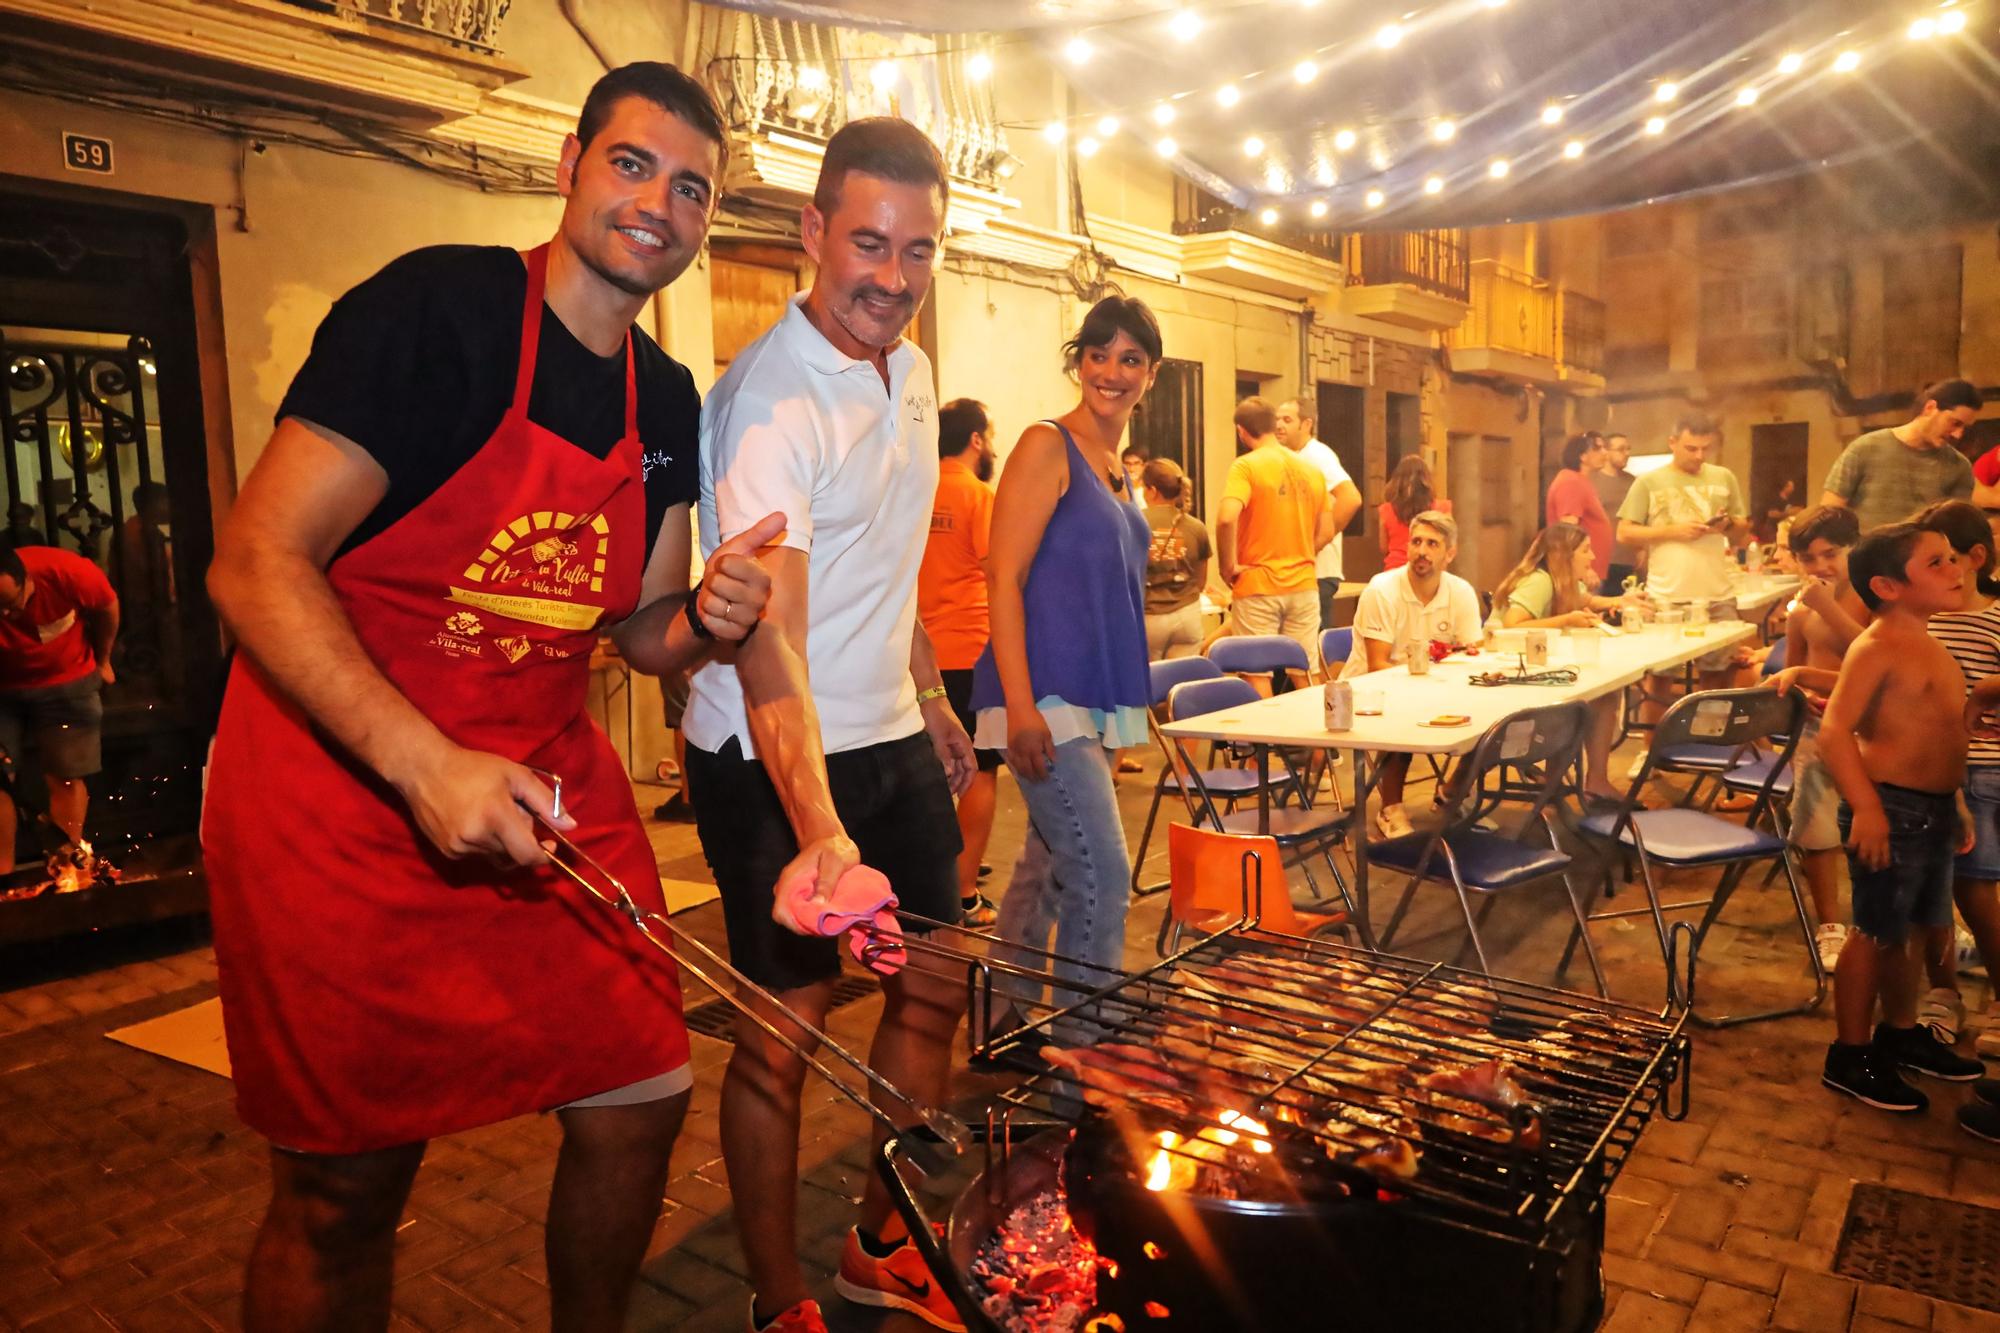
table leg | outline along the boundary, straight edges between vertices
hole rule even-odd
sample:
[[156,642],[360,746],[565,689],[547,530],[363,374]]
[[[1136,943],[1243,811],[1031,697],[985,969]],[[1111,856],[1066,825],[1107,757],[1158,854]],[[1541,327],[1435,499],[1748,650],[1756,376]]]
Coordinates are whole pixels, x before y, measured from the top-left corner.
[[1258,777],[1258,830],[1260,835],[1268,835],[1270,831],[1270,746],[1263,744],[1254,746]]
[[1355,924],[1357,933],[1366,947],[1375,949],[1375,938],[1370,921],[1369,886],[1369,863],[1367,847],[1367,807],[1370,794],[1379,776],[1379,767],[1371,777],[1372,754],[1358,749],[1352,752],[1355,773],[1353,802],[1350,814],[1350,843],[1354,865],[1353,899],[1357,920]]

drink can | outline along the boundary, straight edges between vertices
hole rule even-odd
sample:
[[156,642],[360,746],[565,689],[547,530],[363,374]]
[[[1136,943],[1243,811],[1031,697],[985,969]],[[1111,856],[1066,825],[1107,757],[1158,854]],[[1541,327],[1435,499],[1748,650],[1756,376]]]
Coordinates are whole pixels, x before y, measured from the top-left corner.
[[1413,676],[1424,676],[1429,674],[1432,665],[1429,641],[1420,638],[1411,640],[1406,649],[1406,663],[1409,674]]
[[1352,728],[1354,715],[1354,693],[1352,685],[1345,679],[1336,679],[1327,682],[1323,687],[1324,707],[1324,729],[1330,732],[1346,731]]
[[1629,634],[1636,634],[1642,630],[1644,624],[1643,615],[1639,607],[1632,605],[1626,605],[1620,610],[1622,628]]
[[1525,664],[1532,667],[1546,667],[1549,660],[1549,637],[1546,629],[1528,629],[1525,636]]

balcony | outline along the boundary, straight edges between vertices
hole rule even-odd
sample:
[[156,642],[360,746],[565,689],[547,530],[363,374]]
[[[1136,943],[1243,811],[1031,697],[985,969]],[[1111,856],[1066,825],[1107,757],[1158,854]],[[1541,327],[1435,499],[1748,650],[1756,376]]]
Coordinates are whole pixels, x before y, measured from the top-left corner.
[[301,7],[353,16],[413,33],[438,38],[486,54],[498,54],[498,34],[509,0],[311,0],[287,0]]
[[1341,238],[1341,256],[1348,280],[1340,305],[1345,313],[1427,332],[1446,332],[1458,326],[1468,312],[1469,286],[1464,232],[1454,229],[1391,233],[1351,233]]
[[1603,301],[1560,286],[1556,291],[1557,311],[1557,358],[1560,368],[1570,373],[1571,379],[1596,376],[1601,383],[1606,363],[1606,308]]
[[1455,373],[1496,377],[1544,386],[1593,391],[1603,388],[1604,309],[1600,302],[1491,260],[1474,260],[1470,266],[1471,309],[1461,324],[1444,338]]
[[1338,240],[1331,232],[1262,222],[1246,211],[1176,176],[1174,233],[1181,237],[1182,270],[1187,274],[1294,300],[1308,300],[1322,296],[1340,282]]

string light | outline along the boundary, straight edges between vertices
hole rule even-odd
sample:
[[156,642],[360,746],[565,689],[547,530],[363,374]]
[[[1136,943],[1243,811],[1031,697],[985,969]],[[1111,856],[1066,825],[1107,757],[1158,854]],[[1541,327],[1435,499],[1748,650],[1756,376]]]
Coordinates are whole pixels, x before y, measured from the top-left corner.
[[1292,72],[1295,81],[1302,85],[1310,83],[1317,76],[1318,70],[1317,64],[1310,60],[1302,60],[1295,65]]
[[1740,107],[1749,107],[1755,105],[1759,98],[1759,90],[1754,87],[1745,87],[1736,94],[1735,104]]
[[1107,115],[1100,118],[1096,124],[1096,134],[1101,139],[1108,139],[1114,137],[1120,129],[1120,122],[1116,116]]
[[1567,142],[1563,149],[1563,155],[1565,159],[1574,160],[1581,158],[1586,150],[1583,141],[1574,139]]
[[1439,195],[1444,189],[1444,180],[1440,177],[1434,175],[1426,179],[1423,189],[1426,195]]
[[796,81],[799,87],[811,91],[825,91],[831,86],[825,70],[815,65],[808,65],[799,70]]
[[1382,26],[1375,35],[1375,42],[1378,47],[1385,50],[1394,48],[1403,40],[1404,31],[1400,24],[1390,23]]
[[1673,101],[1677,98],[1679,90],[1678,83],[1671,81],[1660,83],[1656,88],[1654,94],[1654,101],[1661,103],[1668,103]]
[[1156,106],[1152,113],[1152,118],[1155,124],[1161,127],[1165,127],[1173,123],[1176,117],[1176,112],[1172,104],[1163,102]]
[[1454,121],[1447,119],[1439,121],[1433,125],[1431,133],[1432,138],[1439,143],[1450,142],[1455,136],[1457,128]]
[[1176,141],[1170,137],[1162,137],[1155,144],[1155,151],[1161,158],[1172,158],[1178,153],[1179,147]]
[[1225,109],[1235,107],[1240,100],[1241,94],[1234,84],[1226,84],[1216,91],[1216,101]]
[[1080,157],[1089,158],[1093,156],[1098,152],[1100,146],[1096,138],[1084,137],[1077,142],[1076,151]]
[[1561,106],[1554,104],[1546,105],[1540,114],[1541,123],[1546,126],[1554,126],[1560,124],[1564,118],[1564,111]]
[[1646,121],[1644,130],[1647,135],[1656,136],[1664,132],[1667,122],[1663,117],[1653,116]]
[[897,82],[898,74],[894,61],[883,60],[875,63],[870,71],[870,83],[879,92],[886,92]]
[[1953,35],[1961,32],[1967,27],[1967,18],[1964,10],[1950,10],[1937,18],[1937,29],[1940,34]]
[[1925,16],[1912,21],[1907,30],[1908,37],[1912,40],[1926,40],[1934,36],[1938,30],[1937,21],[1931,17]]
[[1064,46],[1065,57],[1071,65],[1080,66],[1088,62],[1093,53],[1093,46],[1081,36],[1071,38]]
[[1495,159],[1489,164],[1488,171],[1489,176],[1494,179],[1503,179],[1510,173],[1510,163],[1505,159]]
[[1850,49],[1840,53],[1832,63],[1833,70],[1838,73],[1849,73],[1858,68],[1861,62],[1860,52]]
[[1797,74],[1804,64],[1804,57],[1797,52],[1788,52],[1779,60],[1778,67],[1780,74],[1787,75]]
[[982,51],[974,54],[967,60],[965,70],[969,79],[976,82],[983,81],[992,74],[993,62],[990,55]]
[[1333,141],[1336,152],[1345,152],[1354,148],[1357,142],[1357,135],[1352,129],[1344,128],[1336,133]]
[[1184,9],[1174,14],[1167,26],[1172,36],[1182,43],[1188,42],[1198,35],[1203,25],[1200,16],[1192,10]]
[[1271,207],[1266,207],[1259,212],[1259,220],[1263,225],[1268,227],[1276,224],[1279,218],[1278,210]]
[[1379,208],[1385,201],[1386,197],[1382,189],[1376,188],[1368,191],[1364,197],[1364,203],[1367,208],[1372,209]]
[[1067,132],[1067,126],[1062,121],[1054,121],[1044,126],[1042,130],[1042,136],[1046,142],[1052,145],[1059,145],[1065,139]]
[[1308,211],[1310,216],[1315,219],[1324,218],[1328,212],[1328,204],[1323,200],[1314,200],[1310,205]]
[[1254,135],[1245,139],[1242,146],[1245,155],[1254,158],[1262,155],[1266,144],[1262,139]]

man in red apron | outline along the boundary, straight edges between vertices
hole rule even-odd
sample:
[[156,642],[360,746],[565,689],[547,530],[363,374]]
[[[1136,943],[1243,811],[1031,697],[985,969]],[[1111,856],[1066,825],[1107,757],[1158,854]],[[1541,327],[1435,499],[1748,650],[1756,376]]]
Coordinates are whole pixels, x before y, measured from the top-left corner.
[[[564,1133],[547,1214],[547,1266],[556,1328],[616,1330],[658,1211],[690,1080],[678,982],[667,957],[544,862],[535,820],[563,830],[652,909],[664,911],[653,857],[621,761],[585,711],[591,650],[608,631],[633,669],[656,673],[698,662],[709,639],[742,639],[759,620],[769,582],[750,552],[783,528],[777,514],[709,562],[701,591],[687,596],[698,402],[690,376],[632,324],[647,299],[681,273],[704,243],[721,174],[725,128],[707,92],[671,66],[638,63],[610,73],[592,91],[559,166],[564,217],[553,241],[531,252],[451,246],[407,254],[335,303],[221,534],[209,589],[240,647],[213,750],[203,826],[227,1036],[243,1119],[273,1142],[273,1197],[248,1265],[244,1323],[253,1330],[382,1328],[388,1320],[395,1228],[428,1139],[528,1112],[556,1110]],[[564,809],[555,810],[546,775],[561,777]]]

